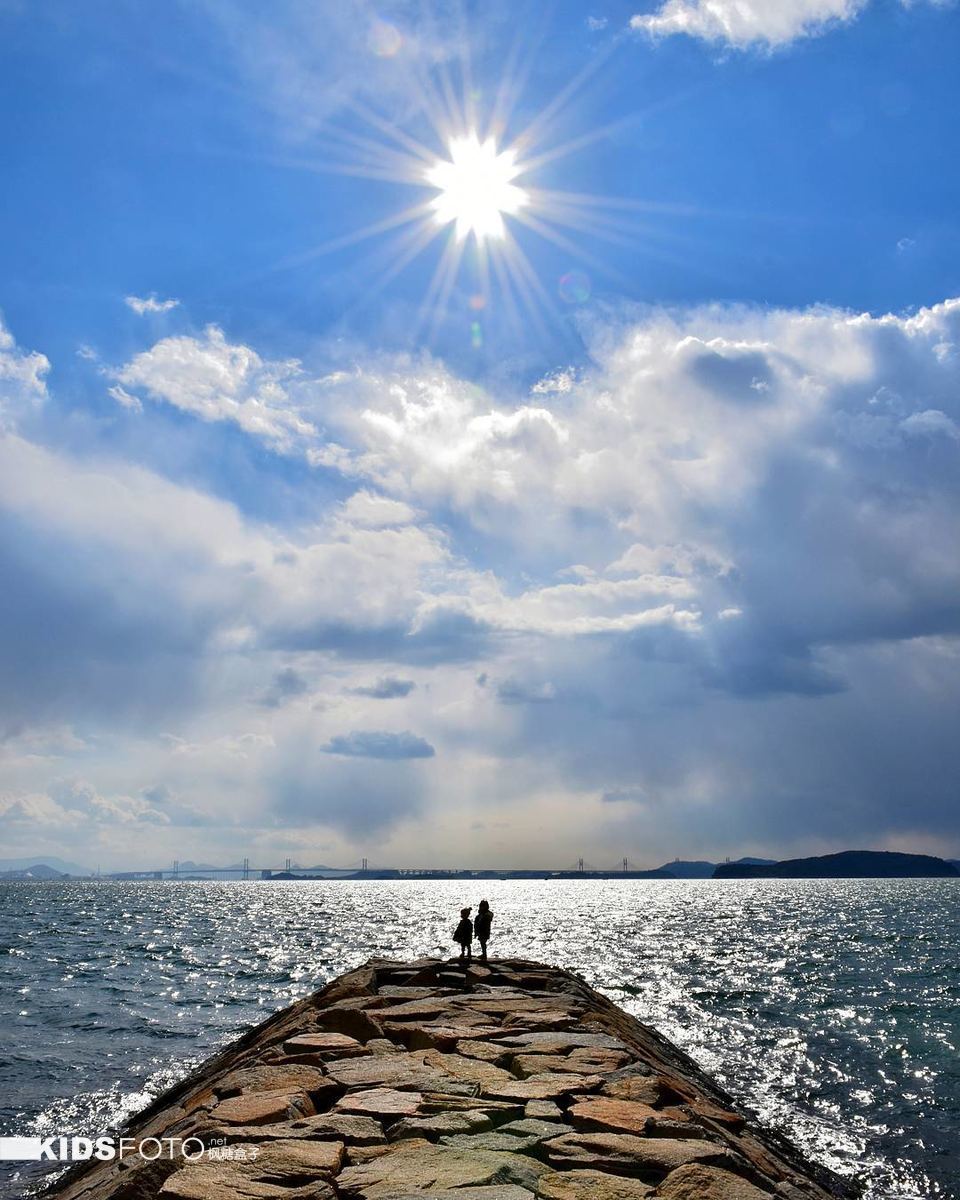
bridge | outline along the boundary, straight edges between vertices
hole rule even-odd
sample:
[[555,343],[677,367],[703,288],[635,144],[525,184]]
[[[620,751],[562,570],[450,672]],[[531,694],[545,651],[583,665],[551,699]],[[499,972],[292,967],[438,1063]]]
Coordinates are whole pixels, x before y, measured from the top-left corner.
[[134,881],[220,879],[231,880],[344,879],[387,880],[504,879],[645,878],[672,878],[667,871],[636,868],[625,856],[615,868],[595,867],[580,857],[574,865],[558,868],[499,869],[493,868],[394,868],[370,865],[366,858],[350,866],[306,868],[295,865],[289,857],[282,866],[259,866],[251,864],[249,857],[244,857],[242,864],[220,867],[175,861],[170,867],[113,872],[98,877],[106,879]]

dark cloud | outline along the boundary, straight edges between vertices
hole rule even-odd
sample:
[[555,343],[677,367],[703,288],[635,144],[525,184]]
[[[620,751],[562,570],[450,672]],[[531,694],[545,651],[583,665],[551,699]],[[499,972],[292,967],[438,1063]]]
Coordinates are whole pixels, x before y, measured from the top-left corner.
[[298,672],[294,668],[288,667],[277,673],[270,687],[261,697],[259,702],[263,707],[272,708],[279,708],[288,701],[304,694],[309,690],[308,681]]
[[707,350],[692,360],[689,367],[691,376],[711,393],[732,402],[742,404],[756,404],[766,402],[772,381],[772,373],[766,355],[758,353],[720,354]]
[[414,681],[395,677],[386,676],[378,679],[374,684],[359,686],[350,690],[354,694],[383,700],[406,697],[417,687]]
[[351,757],[394,760],[431,758],[435,756],[435,748],[424,739],[409,732],[394,733],[379,731],[358,731],[332,738],[322,748],[326,753]]
[[272,819],[281,826],[309,830],[319,827],[340,831],[365,848],[375,845],[404,822],[423,815],[424,793],[419,771],[414,763],[330,756],[322,749],[303,744],[296,752],[280,755],[264,780],[271,797]]
[[550,682],[535,684],[524,682],[515,678],[508,678],[497,685],[497,696],[501,703],[510,704],[550,704],[556,699],[556,690]]
[[305,624],[275,622],[264,635],[265,644],[271,648],[301,651],[328,651],[348,659],[402,663],[431,666],[437,664],[479,660],[489,653],[497,636],[487,623],[461,608],[440,605],[416,622],[393,620],[371,625],[360,616],[355,620],[326,618]]
[[0,525],[0,689],[0,734],[34,722],[75,718],[115,720],[127,725],[155,720],[160,713],[177,708],[184,712],[196,700],[205,645],[217,625],[215,614],[181,604],[175,581],[166,586],[154,576],[128,570],[130,564],[90,547],[84,552],[69,538],[51,535],[6,513]]

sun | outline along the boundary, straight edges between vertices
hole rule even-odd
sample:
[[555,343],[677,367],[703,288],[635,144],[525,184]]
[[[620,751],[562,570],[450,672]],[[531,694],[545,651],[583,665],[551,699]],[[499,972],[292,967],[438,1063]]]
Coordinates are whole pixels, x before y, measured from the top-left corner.
[[425,174],[426,182],[439,192],[431,203],[435,223],[442,226],[455,222],[455,238],[461,242],[472,233],[479,244],[488,239],[502,239],[505,235],[504,215],[513,215],[530,202],[528,193],[513,182],[524,170],[517,164],[515,151],[510,149],[499,151],[495,139],[491,136],[482,141],[475,131],[450,139],[448,143],[449,159],[437,161]]

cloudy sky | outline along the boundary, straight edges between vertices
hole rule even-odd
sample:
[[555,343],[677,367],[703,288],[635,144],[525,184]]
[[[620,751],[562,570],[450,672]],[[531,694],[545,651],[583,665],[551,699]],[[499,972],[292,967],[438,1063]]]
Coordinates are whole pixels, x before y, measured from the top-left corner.
[[[325,2],[3,0],[0,4],[0,311],[0,846],[4,855],[54,854],[90,865],[160,867],[179,860],[405,865],[596,866],[754,853],[781,856],[862,846],[960,854],[960,219],[957,131],[960,7],[933,0],[564,0],[555,5]],[[438,183],[457,146],[483,168],[480,201]]]

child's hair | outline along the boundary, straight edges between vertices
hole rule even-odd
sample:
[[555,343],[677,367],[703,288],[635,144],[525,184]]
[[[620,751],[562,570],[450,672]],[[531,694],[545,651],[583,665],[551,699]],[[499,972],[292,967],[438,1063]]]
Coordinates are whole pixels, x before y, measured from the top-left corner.
[[465,907],[461,909],[461,918],[466,919],[469,915],[471,911],[471,907]]

